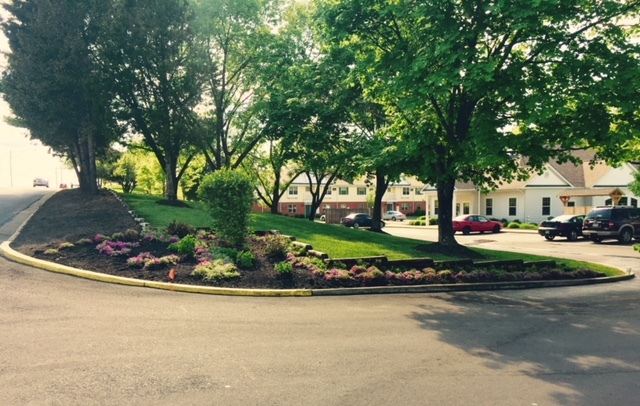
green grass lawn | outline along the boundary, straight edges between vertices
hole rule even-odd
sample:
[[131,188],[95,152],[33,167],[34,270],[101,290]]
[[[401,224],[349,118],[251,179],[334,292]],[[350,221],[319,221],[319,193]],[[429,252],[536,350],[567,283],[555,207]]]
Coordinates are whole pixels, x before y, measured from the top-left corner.
[[[332,258],[357,258],[383,255],[390,259],[421,258],[427,257],[436,260],[460,259],[429,252],[430,242],[391,236],[386,234],[348,228],[268,213],[252,213],[252,226],[254,230],[277,230],[287,235],[294,236],[297,240],[311,245],[315,249],[326,253]],[[194,227],[210,227],[210,218],[203,204],[195,202],[188,202],[189,207],[176,207],[160,203],[165,202],[161,197],[133,193],[121,195],[131,207],[153,227],[161,230],[174,221],[188,224]],[[549,257],[472,248],[472,250],[482,254],[489,260],[522,259],[526,261],[532,261],[549,259]],[[586,267],[603,272],[609,275],[621,275],[620,271],[612,268],[576,261],[552,258],[561,263],[565,263],[575,267]]]

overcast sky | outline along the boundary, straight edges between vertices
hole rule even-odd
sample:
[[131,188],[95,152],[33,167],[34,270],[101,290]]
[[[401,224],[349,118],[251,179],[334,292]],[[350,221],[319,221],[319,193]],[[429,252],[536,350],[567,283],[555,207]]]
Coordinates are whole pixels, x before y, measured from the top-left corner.
[[[78,183],[72,170],[66,169],[58,158],[53,157],[40,142],[28,139],[28,130],[11,126],[5,123],[5,117],[12,115],[8,104],[0,97],[0,188],[32,188],[32,180],[36,177],[42,177],[49,180],[51,187],[57,187],[61,183]],[[6,39],[0,29],[0,49],[3,53],[8,52],[9,48]],[[6,66],[5,56],[0,56],[0,69],[4,70]],[[0,16],[5,17],[4,9],[0,9]],[[0,0],[0,5],[8,2],[5,0]]]

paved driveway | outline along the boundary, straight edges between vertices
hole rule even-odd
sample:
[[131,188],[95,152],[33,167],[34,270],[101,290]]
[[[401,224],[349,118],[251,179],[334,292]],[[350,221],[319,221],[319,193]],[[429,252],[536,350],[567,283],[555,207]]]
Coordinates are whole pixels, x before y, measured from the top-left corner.
[[253,298],[197,295],[105,284],[47,272],[0,260],[0,405],[492,405],[633,405],[640,395],[640,352],[636,351],[640,333],[640,285],[638,281],[592,286],[516,291],[294,298]]
[[[640,253],[633,250],[633,245],[622,245],[614,240],[608,240],[598,244],[582,239],[572,243],[563,238],[559,237],[552,241],[547,241],[534,230],[505,230],[496,234],[490,233],[480,234],[476,233],[468,235],[455,234],[456,239],[460,244],[479,248],[518,252],[524,252],[532,254],[554,256],[603,264],[620,268],[624,270],[631,269],[632,272],[640,272]],[[423,227],[409,226],[408,224],[390,223],[384,228],[385,232],[397,236],[429,241],[438,241],[437,227],[433,226]]]

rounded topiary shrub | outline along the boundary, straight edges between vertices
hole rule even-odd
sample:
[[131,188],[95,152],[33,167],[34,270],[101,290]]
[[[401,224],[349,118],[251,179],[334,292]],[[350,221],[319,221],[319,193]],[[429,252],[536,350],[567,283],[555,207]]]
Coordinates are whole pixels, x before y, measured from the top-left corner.
[[251,179],[245,174],[237,171],[222,169],[204,177],[198,190],[198,195],[205,204],[212,219],[212,226],[220,243],[228,246],[239,247],[243,245],[249,232],[250,220],[250,212],[254,202],[253,185]]

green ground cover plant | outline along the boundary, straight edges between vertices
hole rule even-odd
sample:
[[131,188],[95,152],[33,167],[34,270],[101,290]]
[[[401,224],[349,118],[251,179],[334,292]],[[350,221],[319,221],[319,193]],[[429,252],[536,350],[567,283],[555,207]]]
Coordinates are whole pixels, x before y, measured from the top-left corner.
[[[438,261],[459,259],[461,258],[439,253],[435,250],[430,250],[432,243],[342,227],[290,217],[265,213],[251,213],[253,230],[277,230],[286,235],[294,236],[297,240],[311,245],[316,250],[324,252],[332,258],[356,258],[378,256],[385,256],[390,259],[403,259],[428,257]],[[196,228],[208,228],[212,221],[201,203],[189,202],[184,207],[164,205],[161,197],[137,194],[123,194],[122,196],[128,205],[155,228],[163,229],[173,222],[187,223]],[[471,250],[483,256],[485,260],[504,260],[521,259],[525,261],[539,261],[549,259],[549,257],[472,248]],[[565,264],[573,268],[587,267],[604,273],[609,276],[620,275],[620,271],[612,268],[576,261],[552,258],[559,264]]]

